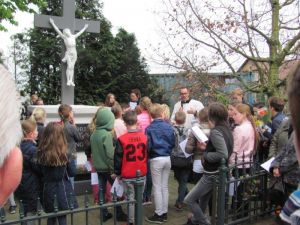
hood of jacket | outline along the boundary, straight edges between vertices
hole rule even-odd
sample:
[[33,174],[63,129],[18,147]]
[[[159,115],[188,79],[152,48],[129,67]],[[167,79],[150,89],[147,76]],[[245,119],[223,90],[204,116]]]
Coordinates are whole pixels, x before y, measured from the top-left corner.
[[115,120],[114,116],[110,109],[104,108],[102,108],[97,111],[96,124],[96,130],[104,129],[109,131],[113,129],[114,124],[114,120]]

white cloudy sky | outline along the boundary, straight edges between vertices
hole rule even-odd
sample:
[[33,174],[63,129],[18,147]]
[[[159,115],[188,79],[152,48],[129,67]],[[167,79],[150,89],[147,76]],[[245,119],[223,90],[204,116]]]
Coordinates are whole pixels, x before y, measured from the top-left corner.
[[[151,48],[149,48],[150,44],[154,45],[159,42],[159,35],[158,28],[159,22],[154,11],[158,9],[160,4],[161,0],[103,0],[104,4],[103,12],[105,17],[110,20],[113,26],[113,33],[117,32],[118,28],[122,27],[128,31],[135,34],[138,42],[139,47],[143,56],[147,59],[151,59]],[[15,33],[24,31],[27,28],[33,27],[33,15],[31,14],[21,12],[16,14],[16,18],[19,24],[18,26],[7,25],[9,32],[0,32],[0,48],[4,51],[5,57],[9,56],[12,44],[10,40],[10,36]],[[150,68],[150,73],[167,72],[168,68],[162,68],[148,60],[147,62]]]

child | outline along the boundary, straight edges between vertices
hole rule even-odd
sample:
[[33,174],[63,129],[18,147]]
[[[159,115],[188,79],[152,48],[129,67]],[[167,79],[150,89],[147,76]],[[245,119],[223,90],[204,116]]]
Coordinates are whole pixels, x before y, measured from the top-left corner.
[[[82,139],[75,125],[74,117],[71,105],[63,104],[59,106],[58,112],[61,119],[61,124],[63,124],[64,129],[64,133],[67,141],[68,153],[70,160],[72,160],[76,168],[76,157],[77,159],[76,150],[76,144],[82,140]],[[74,178],[76,174],[75,172],[75,175],[70,177],[73,189],[74,189]]]
[[44,125],[46,118],[46,113],[45,109],[40,107],[36,107],[33,111],[31,116],[30,119],[36,122],[37,126],[38,135],[37,140],[37,144],[40,139],[42,135],[45,128]]
[[[21,182],[16,191],[16,195],[19,199],[23,201],[24,211],[24,215],[26,216],[30,214],[34,215],[37,210],[37,200],[39,196],[40,181],[37,167],[36,163],[36,159],[37,149],[35,141],[38,135],[37,126],[35,122],[31,120],[26,120],[22,122],[23,139],[20,145],[23,157],[23,164],[22,177]],[[34,224],[34,222],[27,222],[27,224]]]
[[187,185],[188,180],[191,169],[192,163],[192,158],[191,156],[187,158],[186,157],[181,149],[180,144],[183,141],[187,139],[188,135],[188,130],[184,126],[186,119],[186,113],[183,111],[178,111],[175,115],[175,123],[176,123],[173,127],[175,135],[175,147],[172,152],[171,159],[172,167],[174,171],[174,176],[178,183],[178,197],[175,204],[175,208],[179,211],[182,210],[184,197],[185,197],[188,192]]
[[[77,209],[78,206],[71,183],[70,178],[75,176],[76,168],[74,161],[68,159],[68,152],[67,143],[63,127],[57,123],[50,122],[46,127],[38,148],[37,157],[37,161],[40,167],[43,183],[43,190],[41,199],[43,204],[44,211],[48,213],[50,212],[54,212],[54,202],[56,197],[58,209],[61,210],[68,210],[72,206]],[[56,220],[58,220],[59,225],[66,225],[67,223],[66,215],[48,218],[47,225],[52,225],[56,224]]]
[[114,126],[114,130],[116,137],[117,138],[118,138],[122,135],[126,133],[127,131],[126,127],[122,118],[122,109],[119,103],[115,103],[114,106],[111,107],[111,110],[114,115],[115,119]]
[[[106,108],[99,108],[96,114],[96,127],[95,131],[91,134],[91,144],[92,156],[93,162],[97,172],[99,180],[99,186],[100,194],[100,195],[104,201],[104,196],[106,192],[106,186],[107,180],[112,186],[113,182],[113,172],[114,168],[113,164],[114,156],[114,151],[112,131],[114,123],[114,116],[110,109]],[[121,206],[117,206],[117,221],[127,221],[127,216],[122,210]],[[112,214],[108,212],[107,208],[101,209],[101,214],[103,222],[111,218],[112,218]]]
[[153,189],[155,205],[155,212],[153,216],[145,219],[149,222],[156,223],[161,223],[167,221],[168,203],[169,194],[168,193],[168,180],[170,172],[171,167],[171,163],[170,158],[171,152],[175,145],[175,139],[172,126],[164,120],[164,112],[162,106],[159,104],[153,104],[150,109],[150,114],[153,120],[151,124],[146,129],[146,133],[148,137],[148,143],[150,162],[151,173],[153,184]]
[[[135,193],[134,190],[134,183],[133,183],[136,179],[136,171],[140,169],[141,177],[145,178],[147,171],[147,136],[142,132],[137,129],[137,116],[135,111],[128,110],[123,116],[123,119],[126,125],[128,132],[118,138],[114,160],[114,168],[115,174],[121,178],[124,182],[125,189],[128,189],[129,196],[128,196],[130,200],[134,200]],[[134,204],[129,204],[129,224],[133,225],[134,221]]]
[[[193,154],[193,183],[195,183],[195,184],[199,181],[203,174],[203,167],[201,162],[202,160],[204,151],[199,148],[199,143],[197,139],[193,134],[193,132],[189,133],[188,140],[186,146],[185,151],[190,154]],[[199,127],[204,133],[207,137],[209,137],[210,131],[210,129],[208,121],[208,107],[205,107],[199,112],[198,117],[199,123]]]

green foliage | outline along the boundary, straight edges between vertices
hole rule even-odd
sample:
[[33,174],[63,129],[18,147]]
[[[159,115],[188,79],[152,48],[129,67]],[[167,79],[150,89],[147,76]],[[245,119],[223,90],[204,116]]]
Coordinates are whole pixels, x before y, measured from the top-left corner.
[[[35,12],[33,8],[31,7],[34,5],[41,7],[45,7],[46,3],[45,4],[45,0],[0,0],[0,21],[1,23],[4,19],[5,20],[12,24],[17,25],[17,21],[15,21],[14,16],[14,15],[18,9],[19,10],[25,12],[33,13]],[[2,24],[0,24],[0,31],[7,31],[6,27]]]
[[[85,33],[77,39],[77,47],[78,59],[75,66],[74,78],[76,86],[75,89],[75,104],[85,104],[92,105],[98,102],[103,102],[107,94],[111,92],[115,94],[119,102],[129,102],[129,91],[134,88],[139,88],[144,96],[146,95],[157,101],[161,99],[162,93],[154,80],[151,80],[147,72],[147,66],[144,59],[140,55],[134,35],[127,33],[124,29],[120,29],[115,38],[111,32],[111,24],[102,16],[101,11],[102,5],[96,0],[82,1],[77,0],[76,18],[81,18],[93,20],[100,20],[100,34],[90,33]],[[25,88],[30,93],[36,92],[43,98],[45,103],[50,104],[56,104],[60,103],[61,88],[61,52],[63,41],[56,38],[56,32],[52,29],[45,29],[35,28],[30,30],[25,34],[19,36],[18,39],[23,39],[23,44],[19,44],[30,48],[29,54],[24,51],[19,51],[18,54],[24,55],[24,61],[20,64],[23,64],[28,76],[28,84]],[[51,15],[61,15],[62,11],[61,1],[56,0],[49,1],[48,7],[41,10],[41,13]]]

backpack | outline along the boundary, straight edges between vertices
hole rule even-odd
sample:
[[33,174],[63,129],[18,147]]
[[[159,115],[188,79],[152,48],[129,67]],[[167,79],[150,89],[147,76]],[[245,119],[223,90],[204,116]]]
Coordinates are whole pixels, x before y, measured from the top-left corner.
[[171,158],[171,162],[172,168],[176,167],[177,168],[190,168],[192,165],[192,156],[189,156],[187,159],[186,157],[182,150],[180,146],[180,143],[188,138],[188,133],[189,130],[182,126],[175,126],[173,127],[175,138],[175,146],[173,150],[172,151]]

